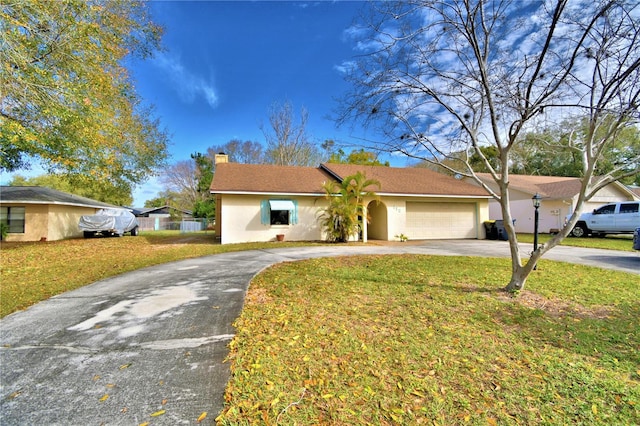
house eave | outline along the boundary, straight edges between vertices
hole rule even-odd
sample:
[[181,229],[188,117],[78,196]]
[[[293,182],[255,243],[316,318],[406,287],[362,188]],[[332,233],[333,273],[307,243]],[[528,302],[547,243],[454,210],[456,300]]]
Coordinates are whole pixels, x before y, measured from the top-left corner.
[[275,192],[253,191],[217,191],[211,190],[210,192],[211,194],[232,195],[259,195],[274,196],[272,195],[281,196],[293,196],[316,197],[323,197],[326,195],[323,193],[306,193],[284,192]]
[[379,192],[375,193],[379,196],[396,197],[426,198],[435,198],[472,199],[488,199],[493,198],[489,195],[468,195],[446,194],[423,194],[401,193],[390,193]]
[[130,209],[113,205],[97,205],[77,203],[71,203],[56,201],[44,201],[22,200],[0,200],[0,204],[18,204],[41,205],[50,205],[69,206],[76,207],[95,208],[99,209],[110,208],[120,208],[130,210]]
[[[422,194],[400,193],[390,193],[378,192],[377,196],[392,197],[425,198],[438,198],[461,199],[488,199],[493,198],[489,195],[466,195],[444,194]],[[211,194],[234,195],[249,195],[272,196],[300,196],[321,197],[325,197],[326,194],[322,193],[303,193],[281,192],[267,192],[245,191],[211,191]]]

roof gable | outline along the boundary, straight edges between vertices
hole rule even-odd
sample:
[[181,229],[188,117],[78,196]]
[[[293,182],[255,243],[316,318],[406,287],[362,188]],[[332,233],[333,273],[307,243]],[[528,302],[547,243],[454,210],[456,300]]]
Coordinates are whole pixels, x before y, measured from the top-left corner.
[[366,166],[347,164],[324,163],[321,167],[331,172],[341,180],[360,171],[365,174],[366,178],[378,180],[381,184],[380,188],[376,191],[380,194],[410,195],[474,196],[485,197],[489,195],[483,188],[425,168],[397,168],[381,166]]
[[45,187],[33,186],[2,186],[0,189],[0,203],[46,204],[51,204],[68,205],[97,208],[120,208],[117,206],[88,198],[68,193]]

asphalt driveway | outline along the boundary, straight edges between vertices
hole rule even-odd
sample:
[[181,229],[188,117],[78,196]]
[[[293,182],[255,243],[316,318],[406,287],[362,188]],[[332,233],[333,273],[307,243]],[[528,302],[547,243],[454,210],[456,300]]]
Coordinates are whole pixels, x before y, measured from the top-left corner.
[[[405,244],[354,246],[324,246],[259,250],[221,254],[155,266],[98,282],[58,296],[0,320],[0,424],[5,425],[136,425],[147,422],[152,425],[194,424],[205,412],[208,416],[199,424],[211,424],[223,406],[224,389],[229,377],[229,365],[223,362],[228,352],[227,346],[234,334],[232,323],[240,313],[250,278],[267,266],[281,262],[317,257],[360,254],[409,253],[500,257],[509,255],[507,242],[465,240],[461,241],[430,241],[417,244]],[[622,252],[556,246],[545,258],[620,270],[640,275],[640,253]]]

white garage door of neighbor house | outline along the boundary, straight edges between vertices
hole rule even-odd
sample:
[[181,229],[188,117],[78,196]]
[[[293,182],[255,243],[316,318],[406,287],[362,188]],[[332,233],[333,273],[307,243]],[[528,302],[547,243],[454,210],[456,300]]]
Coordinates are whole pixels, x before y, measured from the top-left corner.
[[476,225],[476,208],[475,204],[469,203],[430,203],[408,202],[406,205],[406,214],[407,236],[412,239],[454,239],[477,238]]

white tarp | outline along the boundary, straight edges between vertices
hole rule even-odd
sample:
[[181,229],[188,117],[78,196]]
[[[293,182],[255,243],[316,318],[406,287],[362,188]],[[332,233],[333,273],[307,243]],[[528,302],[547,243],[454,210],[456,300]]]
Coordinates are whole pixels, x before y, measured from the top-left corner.
[[136,217],[130,212],[124,209],[101,209],[94,215],[81,216],[79,223],[79,227],[82,231],[89,232],[98,232],[103,231],[110,232],[114,232],[121,235],[132,230],[133,229],[138,226]]

